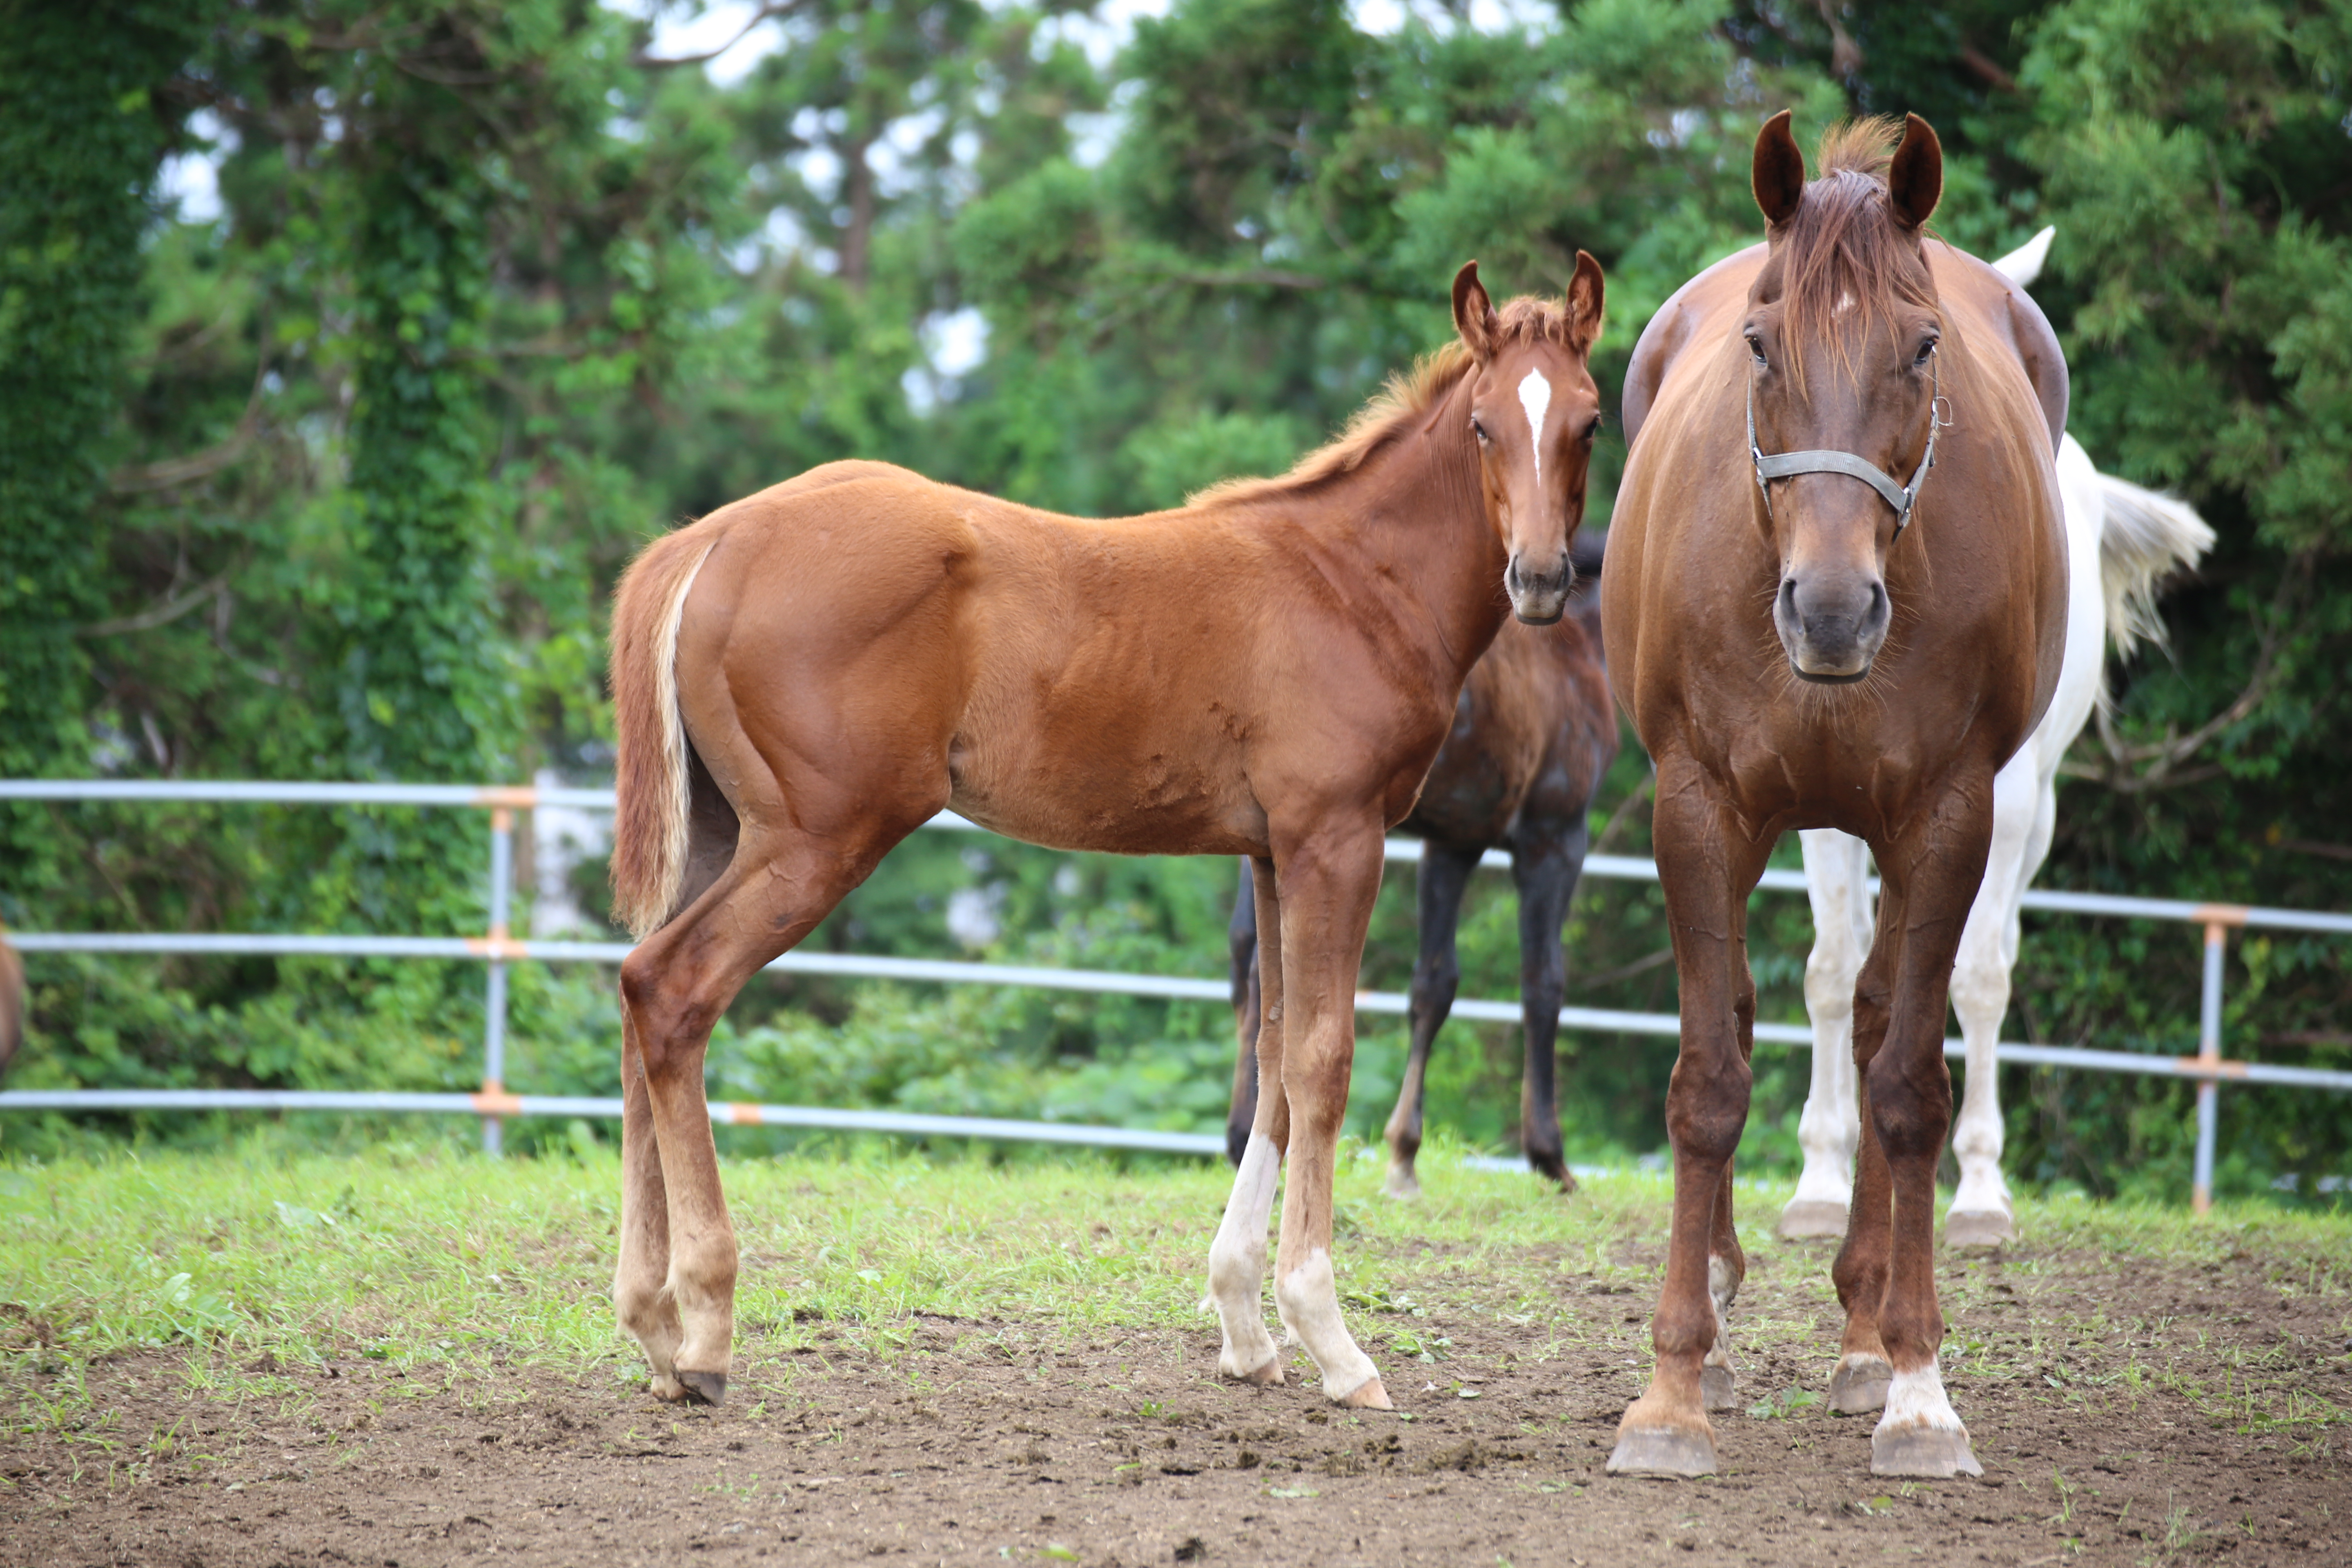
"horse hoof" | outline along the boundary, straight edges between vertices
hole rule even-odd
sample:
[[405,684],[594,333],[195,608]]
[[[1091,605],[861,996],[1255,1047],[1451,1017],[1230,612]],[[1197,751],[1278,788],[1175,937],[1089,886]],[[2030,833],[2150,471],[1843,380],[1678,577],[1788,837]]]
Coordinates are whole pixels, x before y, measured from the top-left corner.
[[1410,1167],[1392,1166],[1388,1173],[1383,1187],[1384,1194],[1392,1200],[1412,1200],[1422,1195],[1422,1188],[1415,1173]]
[[1717,1470],[1712,1441],[1704,1434],[1675,1428],[1622,1430],[1605,1467],[1609,1475],[1676,1478],[1712,1475]]
[[1528,1159],[1531,1171],[1553,1182],[1565,1193],[1573,1193],[1577,1187],[1576,1179],[1568,1169],[1562,1157],[1558,1152],[1529,1152]]
[[1391,1410],[1394,1407],[1381,1379],[1375,1376],[1346,1396],[1336,1401],[1340,1406],[1358,1409]]
[[1737,1409],[1738,1405],[1734,1373],[1727,1367],[1707,1365],[1702,1367],[1701,1383],[1704,1407],[1710,1411]]
[[728,1385],[728,1374],[723,1372],[693,1372],[680,1369],[675,1374],[682,1388],[682,1403],[716,1406],[723,1404]]
[[1237,1380],[1255,1386],[1281,1386],[1285,1381],[1284,1369],[1278,1352],[1260,1366]]
[[1868,1414],[1884,1408],[1893,1372],[1890,1362],[1875,1356],[1856,1356],[1842,1360],[1832,1375],[1830,1390],[1830,1405],[1836,1413],[1846,1415]]
[[1956,1211],[1948,1215],[1945,1229],[1946,1246],[1955,1248],[1995,1248],[2014,1240],[2016,1234],[2015,1223],[2010,1214],[1995,1211]]
[[1948,1479],[1960,1474],[1979,1478],[1984,1471],[1973,1454],[1967,1431],[1909,1426],[1891,1431],[1874,1431],[1872,1441],[1872,1471],[1874,1475]]
[[1841,1238],[1846,1234],[1849,1215],[1845,1206],[1826,1200],[1810,1199],[1793,1201],[1785,1207],[1778,1226],[1778,1235],[1784,1239]]

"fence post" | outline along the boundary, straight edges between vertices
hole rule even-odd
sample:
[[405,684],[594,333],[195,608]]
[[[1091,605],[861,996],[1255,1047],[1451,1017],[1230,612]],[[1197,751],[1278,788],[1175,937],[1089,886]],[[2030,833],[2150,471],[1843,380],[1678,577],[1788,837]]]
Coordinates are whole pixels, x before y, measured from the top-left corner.
[[[2205,926],[2205,938],[2199,1059],[2200,1065],[2217,1065],[2220,1059],[2222,1006],[2222,987],[2227,927],[2220,921],[2209,921]],[[2218,1115],[2218,1077],[2201,1079],[2197,1090],[2197,1138],[2193,1170],[2192,1207],[2195,1214],[2204,1215],[2210,1208]]]
[[[504,1058],[507,1003],[507,975],[505,960],[498,955],[509,938],[510,889],[513,846],[513,812],[509,806],[498,805],[491,812],[490,958],[488,963],[485,1038],[485,1078],[482,1092],[485,1100],[504,1096]],[[503,1118],[485,1114],[482,1124],[483,1148],[494,1157],[502,1152]]]

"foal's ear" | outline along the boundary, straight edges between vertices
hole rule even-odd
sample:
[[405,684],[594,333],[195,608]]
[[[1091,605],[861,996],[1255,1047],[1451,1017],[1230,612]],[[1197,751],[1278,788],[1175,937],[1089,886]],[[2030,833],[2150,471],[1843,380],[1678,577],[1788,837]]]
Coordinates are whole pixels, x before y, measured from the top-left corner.
[[1777,227],[1794,216],[1801,200],[1806,176],[1804,161],[1790,131],[1791,111],[1784,110],[1768,120],[1759,132],[1754,150],[1751,181],[1754,195],[1769,225]]
[[1587,353],[1602,331],[1604,286],[1602,270],[1595,258],[1580,248],[1577,254],[1575,271],[1567,290],[1570,349],[1580,355]]
[[1481,365],[1490,361],[1500,329],[1497,314],[1477,275],[1477,262],[1474,259],[1463,265],[1453,284],[1453,307],[1454,321],[1461,338]]
[[1928,122],[1915,113],[1907,115],[1904,137],[1894,154],[1887,177],[1891,214],[1904,228],[1916,229],[1926,223],[1939,202],[1942,181],[1942,158],[1938,138]]

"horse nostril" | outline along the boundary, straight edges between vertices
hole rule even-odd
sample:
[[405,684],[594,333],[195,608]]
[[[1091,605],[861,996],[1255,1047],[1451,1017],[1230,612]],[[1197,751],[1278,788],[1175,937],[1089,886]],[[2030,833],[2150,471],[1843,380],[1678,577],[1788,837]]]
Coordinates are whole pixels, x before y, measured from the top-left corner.
[[1883,584],[1874,581],[1870,585],[1871,600],[1867,615],[1867,624],[1874,626],[1884,624],[1888,617],[1890,611],[1890,602]]
[[1792,619],[1796,617],[1796,600],[1797,585],[1793,577],[1784,577],[1781,583],[1779,595],[1779,608],[1781,614]]

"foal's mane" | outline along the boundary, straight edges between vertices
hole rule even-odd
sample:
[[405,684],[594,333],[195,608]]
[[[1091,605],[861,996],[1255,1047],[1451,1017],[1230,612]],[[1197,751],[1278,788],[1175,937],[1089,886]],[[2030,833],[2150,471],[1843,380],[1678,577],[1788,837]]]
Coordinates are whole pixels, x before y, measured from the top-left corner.
[[1916,242],[1927,229],[1906,232],[1894,219],[1888,192],[1888,169],[1905,125],[1891,117],[1873,116],[1836,124],[1824,132],[1816,155],[1819,176],[1807,184],[1796,211],[1777,234],[1783,259],[1782,342],[1791,370],[1801,374],[1804,344],[1827,338],[1841,369],[1852,374],[1849,335],[1830,330],[1842,307],[1854,310],[1864,332],[1902,303],[1935,307],[1934,285]]
[[[1302,456],[1286,474],[1269,478],[1231,478],[1188,496],[1188,505],[1255,500],[1303,494],[1359,469],[1377,453],[1402,437],[1471,372],[1475,363],[1470,349],[1457,338],[1419,358],[1409,371],[1391,374],[1383,386],[1330,442]],[[1571,318],[1562,302],[1523,295],[1499,307],[1492,337],[1494,352],[1546,340],[1572,350]]]

